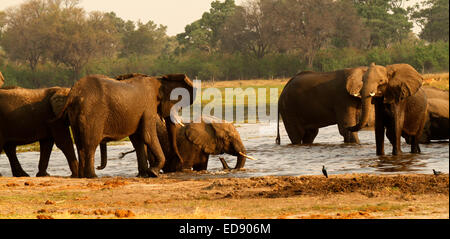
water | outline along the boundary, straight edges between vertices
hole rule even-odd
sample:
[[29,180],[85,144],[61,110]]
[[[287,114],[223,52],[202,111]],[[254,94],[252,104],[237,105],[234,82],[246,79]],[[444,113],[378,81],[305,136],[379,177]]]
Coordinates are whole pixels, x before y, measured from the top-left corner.
[[[447,173],[449,172],[449,141],[425,145],[421,144],[422,154],[409,154],[410,148],[402,139],[402,150],[404,154],[400,156],[391,156],[392,147],[386,138],[385,147],[386,156],[376,156],[376,149],[373,131],[359,131],[361,145],[349,145],[343,143],[343,139],[339,134],[336,126],[332,126],[321,129],[313,145],[303,146],[292,146],[282,124],[280,128],[281,134],[281,145],[275,144],[276,132],[276,124],[235,124],[238,130],[250,156],[257,157],[257,161],[247,160],[244,171],[223,172],[218,156],[210,156],[210,160],[207,173],[178,173],[169,175],[173,177],[193,178],[198,177],[235,177],[278,176],[321,175],[322,165],[326,165],[329,175],[351,173],[389,174],[420,173],[431,174],[433,169]],[[118,158],[120,153],[132,149],[131,143],[127,142],[122,145],[108,146],[108,165],[104,170],[96,172],[99,177],[110,176],[133,177],[137,174],[137,163],[135,154],[131,154],[120,160]],[[53,150],[49,164],[48,173],[54,176],[67,176],[71,175],[66,159],[60,150]],[[36,175],[38,166],[39,152],[18,153],[19,159],[25,171],[32,176]],[[9,162],[3,153],[0,157],[0,173],[4,176],[11,176]],[[236,161],[235,156],[223,155],[230,166],[234,166]],[[100,153],[97,149],[96,158],[96,165],[100,165]]]

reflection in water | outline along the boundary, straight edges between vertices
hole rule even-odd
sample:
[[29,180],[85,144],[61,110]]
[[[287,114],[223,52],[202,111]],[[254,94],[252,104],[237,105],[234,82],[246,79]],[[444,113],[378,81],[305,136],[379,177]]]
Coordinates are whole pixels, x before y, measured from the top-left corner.
[[[447,173],[449,172],[449,145],[448,141],[440,143],[421,145],[422,154],[409,154],[410,147],[403,140],[402,149],[404,153],[400,156],[391,156],[392,147],[386,140],[385,145],[386,156],[377,157],[373,131],[360,131],[359,136],[362,144],[358,145],[352,144],[344,144],[343,139],[339,134],[336,126],[321,128],[314,144],[301,146],[291,145],[283,125],[280,126],[281,136],[281,145],[275,144],[276,130],[276,124],[235,124],[239,132],[249,155],[255,157],[258,161],[247,160],[245,170],[226,172],[222,171],[222,165],[217,156],[211,156],[207,172],[195,173],[179,173],[169,174],[168,177],[190,178],[195,177],[247,177],[276,175],[280,176],[321,175],[322,165],[327,166],[328,175],[350,173],[420,173],[431,174],[433,169]],[[97,170],[98,177],[111,176],[134,177],[137,173],[137,164],[135,154],[131,154],[120,160],[118,158],[120,153],[132,149],[132,145],[128,142],[123,145],[109,146],[108,151],[109,158],[107,168],[102,171]],[[50,160],[48,172],[52,175],[59,176],[70,176],[70,171],[65,158],[61,151],[55,149]],[[17,155],[25,171],[34,176],[37,172],[39,152],[31,152]],[[9,162],[3,153],[0,157],[0,173],[4,176],[11,176]],[[221,155],[231,165],[235,164],[236,157],[228,155]],[[96,165],[100,165],[100,155],[98,149],[96,155]]]

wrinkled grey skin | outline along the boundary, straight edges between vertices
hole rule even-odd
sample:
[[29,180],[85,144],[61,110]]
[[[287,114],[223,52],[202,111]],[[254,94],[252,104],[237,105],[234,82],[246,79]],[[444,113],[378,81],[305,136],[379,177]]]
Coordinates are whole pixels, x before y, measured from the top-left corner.
[[[136,150],[138,165],[139,177],[157,177],[165,162],[165,158],[156,131],[156,121],[160,116],[166,119],[170,142],[173,150],[176,154],[179,161],[183,161],[176,146],[176,124],[170,120],[171,108],[180,101],[170,99],[171,91],[177,88],[185,88],[190,94],[189,104],[193,103],[193,84],[185,74],[169,75],[158,77],[151,77],[139,74],[131,74],[120,81],[101,75],[93,75],[82,78],[72,87],[62,113],[57,118],[67,113],[72,130],[79,157],[79,177],[86,178],[96,177],[94,165],[94,153],[99,144],[120,140],[128,136]],[[155,162],[148,167],[147,158],[145,148],[149,148],[151,153],[156,157]]]
[[[362,85],[362,77],[369,67],[358,67],[323,73],[309,71],[300,73],[294,77],[287,83],[280,96],[279,101],[279,116],[281,115],[287,132],[292,144],[312,144],[321,127],[338,124],[339,132],[344,138],[344,143],[360,143],[357,132],[351,132],[347,128],[356,124],[359,120],[361,108],[361,97],[358,91]],[[279,125],[276,143],[280,145]],[[367,122],[363,127],[367,126]]]
[[428,111],[426,121],[422,135],[419,141],[421,143],[431,143],[431,140],[442,140],[449,139],[449,93],[450,92],[430,87],[423,87],[428,99]]
[[[179,126],[177,138],[177,146],[183,158],[183,165],[179,164],[173,152],[170,148],[168,133],[165,126],[165,122],[161,120],[157,121],[157,125],[158,137],[167,160],[166,161],[162,171],[167,172],[173,172],[185,170],[191,170],[198,171],[207,170],[208,163],[210,155],[214,155],[229,154],[237,157],[235,169],[241,169],[245,166],[246,158],[239,153],[247,154],[239,134],[233,125],[216,118],[208,117],[203,117],[202,123],[192,123]],[[224,160],[221,161],[225,170],[230,168]],[[155,160],[150,154],[149,161]],[[122,154],[122,158],[125,154],[134,152],[132,151]],[[106,166],[106,161],[101,164]]]
[[369,114],[373,103],[375,106],[375,131],[377,150],[377,155],[384,155],[384,142],[385,130],[388,138],[393,147],[392,155],[396,155],[401,154],[400,141],[401,136],[411,139],[411,153],[420,153],[419,140],[423,131],[427,109],[427,98],[424,91],[421,88],[423,80],[421,75],[411,66],[407,64],[397,64],[386,66],[378,66],[373,63],[363,77],[363,85],[360,86],[359,91],[362,98],[362,113],[360,121],[353,127],[349,128],[350,131],[358,131],[366,124],[369,118]]
[[47,169],[51,152],[54,144],[64,153],[67,159],[72,173],[72,177],[78,177],[78,162],[76,158],[70,133],[66,117],[55,121],[51,120],[62,111],[67,95],[70,89],[57,87],[42,89],[25,89],[18,87],[10,87],[6,89],[0,89],[0,152],[4,150],[10,162],[12,173],[14,177],[27,177],[29,176],[22,168],[17,158],[16,151],[16,146],[30,144],[38,141],[40,144],[40,150],[39,171],[36,176],[48,176]]

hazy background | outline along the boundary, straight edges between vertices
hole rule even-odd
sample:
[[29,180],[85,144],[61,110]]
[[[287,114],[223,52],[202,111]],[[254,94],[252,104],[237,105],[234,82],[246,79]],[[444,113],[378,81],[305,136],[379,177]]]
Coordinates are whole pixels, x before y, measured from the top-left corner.
[[[212,0],[81,0],[80,6],[89,11],[115,12],[119,17],[128,20],[146,22],[150,20],[154,21],[155,23],[164,25],[168,27],[167,33],[170,37],[184,31],[185,26],[201,18],[202,14],[210,9]],[[25,2],[25,0],[0,0],[0,11],[5,9]],[[241,4],[244,0],[236,0],[236,4]]]
[[[185,26],[200,18],[204,12],[209,11],[212,0],[81,0],[81,6],[83,7],[88,11],[93,11],[114,12],[120,17],[127,20],[147,22],[151,20],[158,24],[164,25],[168,27],[167,33],[169,36],[173,36],[184,31]],[[25,0],[0,0],[0,11],[12,6],[14,6],[25,2]],[[410,6],[421,1],[419,0],[403,0],[405,6]],[[413,30],[417,34],[420,30],[416,25]],[[235,0],[236,4],[239,5],[245,0]]]

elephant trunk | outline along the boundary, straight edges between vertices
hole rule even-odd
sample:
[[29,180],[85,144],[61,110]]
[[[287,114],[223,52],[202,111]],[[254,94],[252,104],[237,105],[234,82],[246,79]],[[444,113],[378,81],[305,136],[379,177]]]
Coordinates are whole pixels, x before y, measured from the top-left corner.
[[372,96],[361,96],[363,97],[362,104],[362,111],[361,116],[357,125],[350,128],[349,127],[349,131],[354,132],[359,131],[364,127],[366,126],[369,120],[369,117],[371,109],[372,100]]
[[[241,152],[237,157],[237,161],[236,164],[235,169],[240,169],[244,168],[245,163],[246,161],[246,157],[242,155],[241,156]],[[243,152],[242,154],[244,154]]]
[[107,144],[105,143],[101,143],[100,145],[101,161],[101,165],[98,167],[96,168],[99,170],[103,170],[107,165]]
[[173,123],[171,120],[170,116],[166,118],[165,117],[166,126],[169,138],[169,140],[171,147],[169,148],[173,149],[178,159],[178,165],[183,165],[184,162],[179,152],[177,144],[177,140],[178,128],[177,124]]

